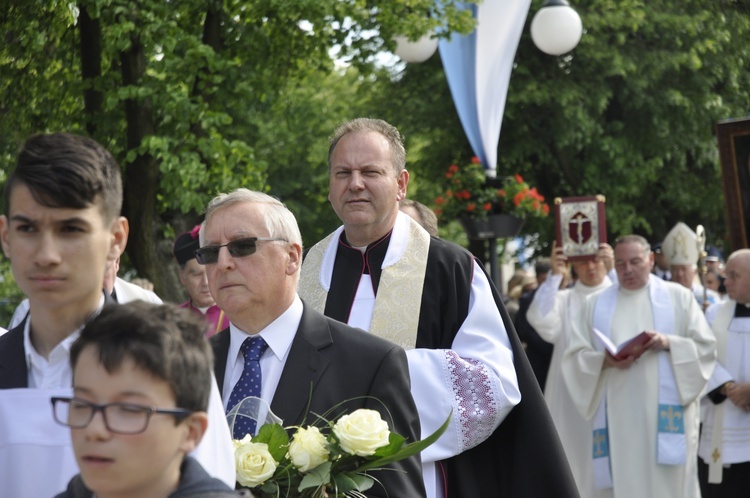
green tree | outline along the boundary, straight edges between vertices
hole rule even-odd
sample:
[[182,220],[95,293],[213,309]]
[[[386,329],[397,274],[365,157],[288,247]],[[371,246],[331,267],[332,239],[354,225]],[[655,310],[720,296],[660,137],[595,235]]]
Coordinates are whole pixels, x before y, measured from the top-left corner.
[[[364,77],[373,70],[373,56],[391,43],[394,32],[415,36],[439,25],[467,31],[473,23],[469,15],[450,4],[436,9],[429,0],[354,2],[306,0],[187,0],[179,2],[107,0],[3,2],[0,13],[4,43],[0,45],[0,107],[7,118],[0,123],[0,156],[9,167],[21,142],[32,132],[59,130],[87,133],[106,145],[117,156],[123,169],[125,189],[124,214],[132,225],[126,261],[141,275],[152,280],[161,296],[172,301],[180,298],[171,253],[173,235],[196,224],[207,201],[218,192],[242,186],[270,191],[269,175],[279,180],[278,194],[292,196],[290,204],[303,202],[295,196],[313,195],[314,207],[303,212],[310,219],[323,210],[321,193],[313,192],[304,172],[321,137],[312,134],[305,140],[298,138],[313,130],[309,117],[320,115],[318,127],[331,125],[332,116],[347,104],[331,92],[297,85],[330,84],[333,88],[347,80],[327,80],[335,65],[328,51],[338,46],[338,60],[348,62]],[[300,120],[283,114],[285,110],[300,111]],[[295,146],[277,150],[279,138]],[[293,99],[310,99],[303,106]],[[332,102],[335,111],[325,112]]]
[[[659,241],[678,220],[694,227],[701,223],[708,229],[709,241],[723,243],[726,228],[714,126],[719,119],[750,115],[750,48],[745,39],[750,26],[750,2],[722,0],[716,2],[686,1],[593,0],[575,5],[586,30],[576,50],[562,57],[551,57],[540,52],[530,39],[528,24],[543,1],[534,1],[520,42],[511,79],[498,150],[498,175],[521,174],[548,198],[600,193],[606,195],[608,230],[614,235],[633,231]],[[409,143],[409,167],[420,180],[415,198],[430,205],[440,189],[444,169],[457,157],[466,162],[472,154],[459,123],[439,60],[432,58],[427,64],[407,67],[390,75],[390,82],[379,81],[381,98],[373,103],[373,109],[386,109],[387,118],[405,132]],[[544,243],[552,240],[552,220],[539,226]]]

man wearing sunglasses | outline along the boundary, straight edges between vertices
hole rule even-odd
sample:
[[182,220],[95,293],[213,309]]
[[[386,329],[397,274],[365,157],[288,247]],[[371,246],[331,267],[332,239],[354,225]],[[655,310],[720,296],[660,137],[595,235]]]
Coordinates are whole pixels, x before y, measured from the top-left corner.
[[396,342],[407,350],[412,387],[424,436],[435,430],[452,408],[454,415],[449,430],[422,454],[425,483],[429,497],[526,496],[577,496],[573,479],[539,388],[500,298],[483,270],[469,252],[452,243],[431,236],[405,214],[399,212],[399,203],[405,197],[409,180],[402,137],[396,128],[381,120],[361,118],[344,124],[334,133],[329,150],[329,201],[344,225],[311,249],[306,256],[300,281],[300,295],[307,304],[333,318]]
[[[0,494],[17,498],[53,496],[61,491],[77,470],[70,446],[69,434],[53,422],[49,401],[50,396],[69,395],[72,384],[72,371],[69,360],[70,347],[87,321],[112,299],[103,290],[105,269],[113,264],[125,249],[128,235],[128,221],[120,215],[122,203],[122,185],[119,167],[110,153],[91,138],[64,133],[34,135],[27,140],[5,185],[5,214],[0,217],[0,236],[4,253],[10,260],[16,282],[29,299],[29,313],[21,323],[0,338]],[[233,451],[217,388],[209,405],[210,425],[194,457],[212,474],[234,485]],[[44,468],[44,479],[39,478],[39,468]]]
[[[197,261],[205,266],[209,287],[217,303],[230,319],[230,327],[210,338],[214,351],[216,376],[223,391],[224,404],[230,411],[247,398],[258,397],[270,404],[271,411],[287,426],[316,422],[319,414],[331,420],[341,413],[363,408],[377,410],[393,431],[414,442],[419,436],[419,423],[416,408],[411,395],[406,355],[403,349],[389,342],[328,318],[304,305],[296,293],[302,257],[302,240],[295,217],[280,201],[263,193],[239,189],[218,196],[209,203],[200,236],[201,248],[195,252]],[[415,455],[372,473],[376,484],[364,494],[369,497],[381,496],[418,498],[425,496],[419,456]],[[253,424],[234,423],[233,438],[240,439],[258,428]]]

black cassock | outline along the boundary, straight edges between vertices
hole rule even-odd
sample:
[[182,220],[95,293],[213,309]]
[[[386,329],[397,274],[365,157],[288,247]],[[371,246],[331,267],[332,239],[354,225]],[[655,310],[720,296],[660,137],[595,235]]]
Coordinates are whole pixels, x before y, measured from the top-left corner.
[[[489,438],[479,445],[441,463],[447,482],[448,498],[547,497],[565,498],[579,496],[573,477],[543,396],[516,332],[494,285],[493,296],[500,312],[512,347],[515,367],[522,399]],[[474,257],[461,247],[438,238],[431,238],[421,306],[416,348],[450,349],[455,336],[468,313]],[[362,272],[370,273],[376,294],[382,265],[390,239],[390,234],[369,246],[365,253],[348,245],[343,234],[338,249],[324,314],[341,321],[347,322]]]

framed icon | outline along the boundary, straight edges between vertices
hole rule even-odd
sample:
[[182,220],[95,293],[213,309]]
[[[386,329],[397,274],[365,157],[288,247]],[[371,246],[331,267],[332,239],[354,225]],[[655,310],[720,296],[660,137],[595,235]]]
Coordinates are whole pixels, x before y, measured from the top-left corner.
[[722,120],[716,126],[721,167],[729,240],[732,251],[744,248],[750,247],[750,182],[750,118]]
[[606,235],[605,197],[601,195],[578,197],[554,198],[555,225],[557,246],[563,248],[563,254],[567,256],[569,261],[583,260],[595,258],[599,248],[599,244],[607,242]]

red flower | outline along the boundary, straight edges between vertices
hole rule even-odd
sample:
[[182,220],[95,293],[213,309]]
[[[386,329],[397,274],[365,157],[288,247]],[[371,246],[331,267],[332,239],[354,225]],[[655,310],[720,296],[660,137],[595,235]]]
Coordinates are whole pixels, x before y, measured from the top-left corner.
[[477,156],[473,156],[471,160],[472,163],[475,164],[481,164],[481,160]]
[[435,199],[435,203],[438,205],[444,204],[443,203],[445,202],[443,197],[441,196],[440,196]]
[[515,206],[519,206],[523,200],[524,195],[523,192],[519,192],[514,198],[513,201]]
[[448,169],[449,172],[454,173],[458,172],[459,171],[459,167],[457,165],[453,164]]
[[524,183],[524,180],[522,176],[518,174],[515,174],[515,178],[517,183],[522,184],[520,183]]
[[549,214],[549,209],[550,209],[548,205],[547,204],[543,204],[542,206],[542,210],[545,216]]
[[490,211],[492,207],[492,205],[490,202],[486,202],[483,207],[484,211]]
[[474,212],[476,208],[476,205],[473,203],[471,203],[467,205],[466,210],[470,212]]

